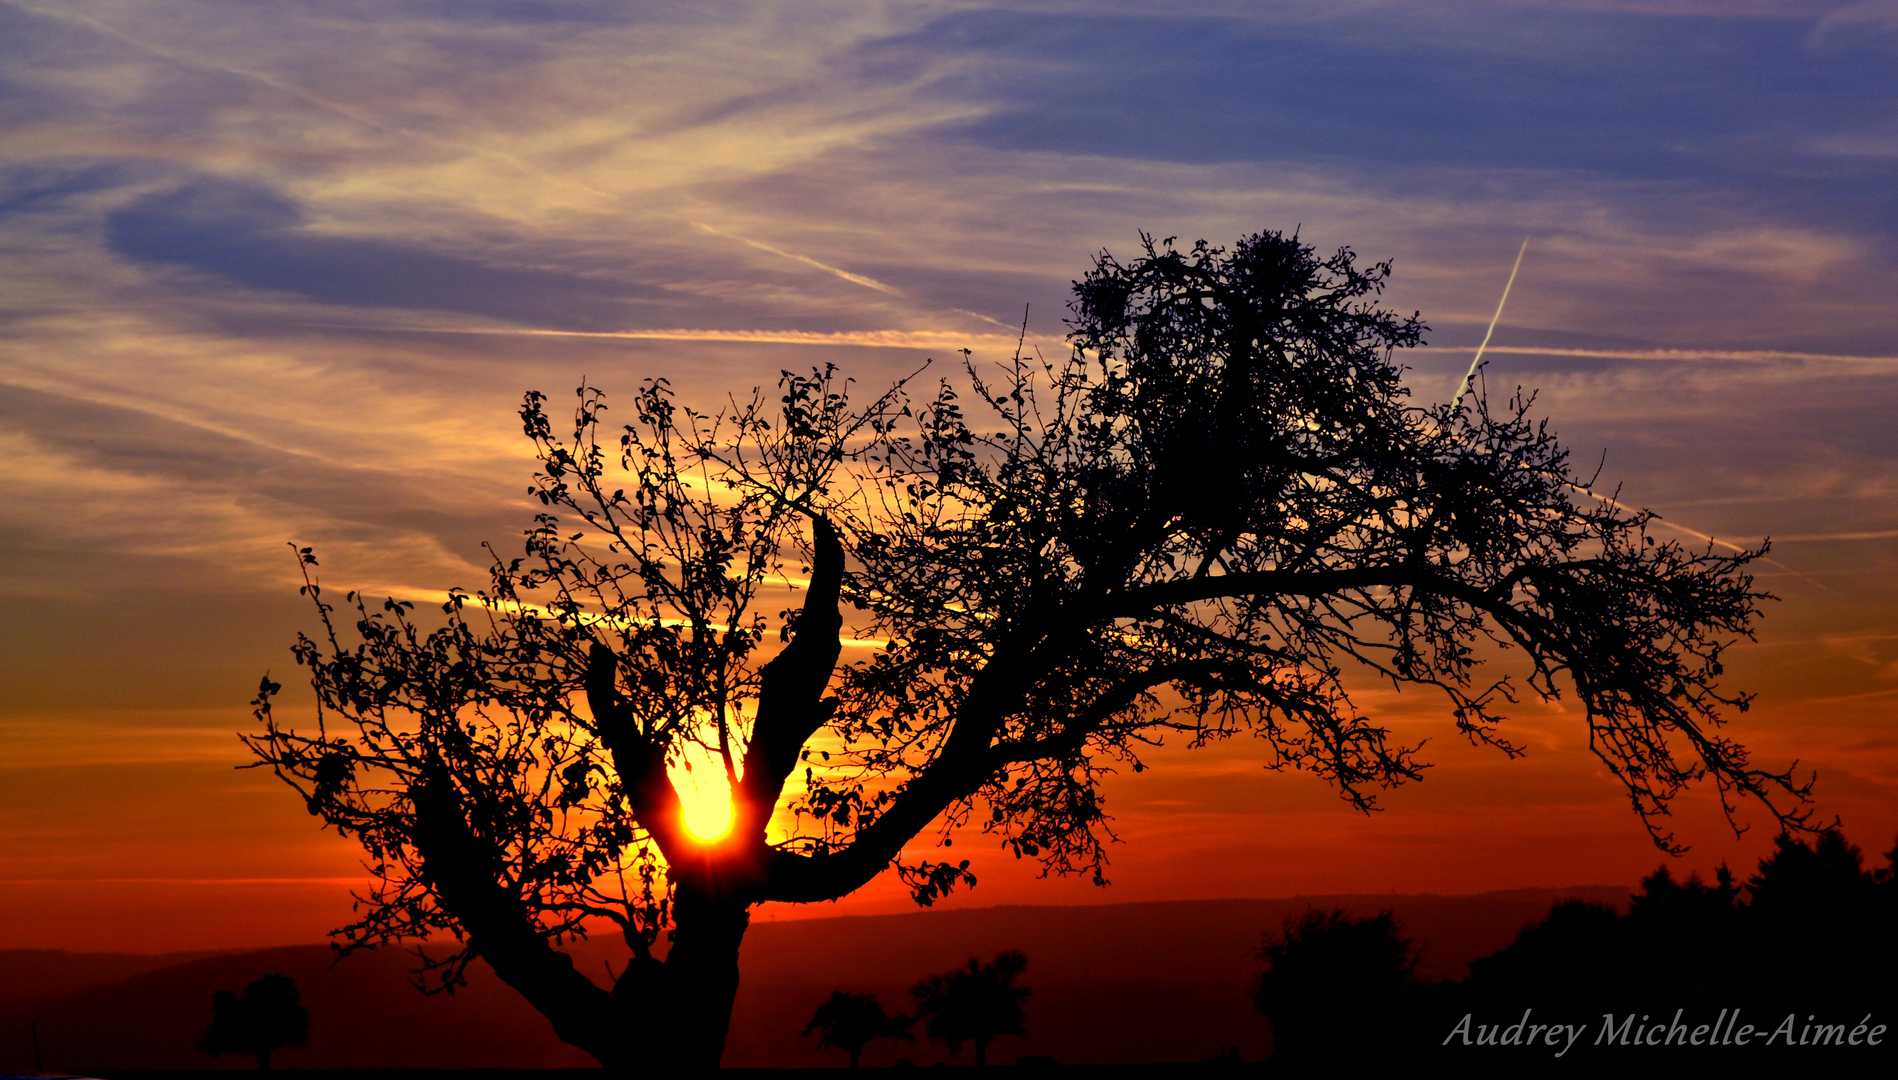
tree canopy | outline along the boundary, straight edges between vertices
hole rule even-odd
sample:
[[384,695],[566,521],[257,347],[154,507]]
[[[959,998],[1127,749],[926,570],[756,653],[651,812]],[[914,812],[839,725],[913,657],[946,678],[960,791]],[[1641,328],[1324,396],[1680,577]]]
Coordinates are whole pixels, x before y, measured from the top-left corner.
[[197,1044],[201,1051],[215,1057],[231,1054],[255,1056],[261,1070],[269,1070],[275,1050],[307,1046],[310,1019],[294,980],[288,976],[271,973],[249,984],[240,995],[227,990],[215,991],[212,1008],[213,1018]]
[[963,1043],[973,1044],[977,1065],[986,1067],[988,1046],[998,1037],[1025,1034],[1025,1012],[1022,1004],[1031,994],[1029,988],[1015,984],[1027,967],[1026,955],[1017,950],[1007,950],[988,963],[972,957],[966,965],[950,972],[926,977],[911,989],[919,1016],[926,1019],[926,1030],[932,1039],[942,1042],[952,1055],[959,1055]]
[[[1805,838],[1782,833],[1744,882],[1721,863],[1711,884],[1694,872],[1682,880],[1664,866],[1643,880],[1625,914],[1610,906],[1571,901],[1556,905],[1544,920],[1523,928],[1512,945],[1470,964],[1470,977],[1460,985],[1445,984],[1420,1013],[1437,1035],[1408,1043],[1452,1069],[1475,1056],[1494,1062],[1493,1046],[1480,1054],[1442,1036],[1464,1015],[1512,1023],[1525,1003],[1535,1002],[1537,1016],[1595,1018],[1638,1014],[1694,1027],[1745,1017],[1752,1033],[1713,1051],[1713,1069],[1759,1073],[1761,1059],[1796,1066],[1815,1052],[1828,1053],[1833,1074],[1889,1072],[1891,972],[1898,957],[1898,844],[1886,853],[1884,867],[1868,868],[1862,852],[1835,828]],[[1598,1025],[1565,1056],[1584,1075],[1626,1065],[1626,1039],[1601,1038]],[[1710,1060],[1699,1044],[1660,1050],[1686,1060]],[[1501,1056],[1548,1059],[1548,1054],[1506,1049]],[[1868,1068],[1851,1059],[1888,1062],[1882,1069]]]
[[[1647,875],[1622,912],[1616,906],[1570,898],[1554,904],[1542,920],[1522,927],[1512,944],[1470,962],[1466,979],[1441,980],[1418,977],[1419,953],[1401,936],[1388,911],[1368,918],[1317,910],[1288,918],[1258,953],[1268,965],[1254,984],[1254,1002],[1272,1020],[1274,1068],[1295,1075],[1397,1068],[1428,1075],[1609,1074],[1630,1068],[1630,1035],[1611,1032],[1636,1016],[1646,1037],[1642,1070],[1761,1073],[1760,1060],[1806,1061],[1826,1053],[1832,1075],[1874,1074],[1868,1063],[1892,1058],[1888,1019],[1890,972],[1898,958],[1898,846],[1886,854],[1886,866],[1869,870],[1861,852],[1834,828],[1804,839],[1782,832],[1753,875],[1740,882],[1723,862],[1708,883],[1696,871],[1681,879],[1666,865]],[[1453,968],[1454,944],[1440,938],[1433,947],[1438,968]]]
[[1370,917],[1354,917],[1341,909],[1313,910],[1285,918],[1279,934],[1268,937],[1256,955],[1267,965],[1254,981],[1251,996],[1255,1007],[1269,1018],[1273,1027],[1273,1061],[1280,1066],[1309,1067],[1348,1060],[1356,1067],[1387,1062],[1402,1039],[1389,1018],[1404,1012],[1417,986],[1418,951],[1400,931],[1389,909]]
[[[1690,549],[1650,534],[1651,515],[1592,498],[1524,394],[1495,411],[1480,393],[1453,406],[1417,402],[1405,388],[1399,355],[1425,328],[1376,304],[1390,269],[1265,232],[1226,249],[1153,242],[1125,264],[1104,253],[1073,292],[1070,355],[962,365],[930,386],[918,375],[868,399],[833,368],[784,375],[777,389],[706,411],[679,401],[664,378],[641,383],[616,429],[601,390],[582,386],[569,424],[530,391],[520,416],[542,464],[530,490],[543,507],[518,557],[496,558],[486,588],[451,592],[438,617],[404,601],[330,600],[301,549],[322,632],[295,644],[320,705],[313,730],[282,723],[265,678],[250,746],[327,823],[364,844],[377,880],[358,922],[338,932],[344,948],[451,935],[465,948],[432,964],[435,984],[452,986],[477,955],[548,1015],[561,1035],[607,1062],[716,1063],[737,983],[737,952],[753,906],[833,900],[892,870],[922,904],[975,882],[969,859],[916,856],[918,835],[974,828],[1049,871],[1104,878],[1110,829],[1100,782],[1166,739],[1199,746],[1246,733],[1269,748],[1273,768],[1314,771],[1361,808],[1424,764],[1351,694],[1373,681],[1440,691],[1456,729],[1513,756],[1501,712],[1523,693],[1580,701],[1591,744],[1663,847],[1668,802],[1696,778],[1799,825],[1805,787],[1757,766],[1718,727],[1747,697],[1718,686],[1724,645],[1749,632],[1760,600],[1742,555]],[[557,945],[607,923],[622,932],[633,956],[610,990],[577,973]],[[695,831],[687,811],[703,785],[730,799],[727,828]]]
[[856,993],[838,990],[817,1008],[802,1035],[807,1036],[817,1033],[819,1049],[843,1049],[849,1056],[852,1069],[859,1068],[861,1051],[871,1042],[880,1038],[913,1041],[913,1019],[905,1014],[889,1016],[875,993]]

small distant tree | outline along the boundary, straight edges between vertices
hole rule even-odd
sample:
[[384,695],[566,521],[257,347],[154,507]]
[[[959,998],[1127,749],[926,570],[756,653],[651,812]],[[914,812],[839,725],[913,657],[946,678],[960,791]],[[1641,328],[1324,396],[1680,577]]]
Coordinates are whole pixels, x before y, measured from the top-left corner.
[[819,1032],[818,1049],[843,1049],[849,1056],[852,1069],[858,1068],[861,1051],[874,1039],[885,1038],[915,1041],[910,1029],[915,1019],[905,1014],[887,1015],[875,993],[854,993],[837,990],[816,1011],[803,1033],[805,1037]]
[[1267,940],[1257,954],[1267,965],[1254,984],[1253,1004],[1272,1021],[1275,1043],[1274,1060],[1280,1063],[1308,1063],[1319,1057],[1360,1064],[1389,1050],[1395,1034],[1392,1023],[1402,1009],[1403,997],[1416,986],[1417,951],[1398,931],[1390,910],[1368,918],[1353,917],[1341,910],[1314,910],[1285,919],[1280,934]]
[[977,1065],[987,1066],[987,1046],[998,1037],[1024,1034],[1025,1015],[1022,1004],[1032,991],[1014,984],[1028,966],[1024,953],[1012,950],[1001,953],[989,964],[972,957],[964,967],[948,973],[929,976],[915,985],[911,991],[920,1015],[928,1018],[927,1032],[931,1039],[942,1042],[952,1055],[959,1055],[963,1042],[973,1043]]
[[261,1070],[269,1070],[273,1052],[279,1049],[308,1045],[309,1017],[293,978],[272,972],[247,986],[241,996],[227,990],[216,990],[213,1000],[213,1018],[197,1045],[200,1050],[215,1057],[233,1054],[256,1056]]

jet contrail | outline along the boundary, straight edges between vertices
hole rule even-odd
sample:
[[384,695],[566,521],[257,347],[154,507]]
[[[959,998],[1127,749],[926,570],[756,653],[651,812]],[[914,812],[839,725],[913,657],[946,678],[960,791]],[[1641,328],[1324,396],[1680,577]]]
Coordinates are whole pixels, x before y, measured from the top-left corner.
[[[1527,249],[1529,238],[1525,237],[1487,331],[1458,389],[1453,402],[1453,409],[1459,405],[1467,391],[1503,310]],[[1657,516],[1653,520],[1660,525],[1738,554],[1746,554],[1749,549],[1743,547]],[[1564,482],[1568,488],[1618,510],[1633,514],[1639,511],[1616,500],[1571,482]],[[1759,561],[1778,567],[1827,591],[1832,591],[1829,586],[1776,560],[1760,555]],[[1523,352],[1530,350],[1516,349],[1510,351]]]
[[[1684,362],[1705,361],[1762,363],[1783,362],[1889,365],[1898,363],[1898,356],[1882,355],[1817,353],[1780,350],[1670,349],[1624,349],[1515,346],[1496,346],[1497,353],[1515,355]],[[1432,353],[1462,352],[1460,347],[1421,345],[1408,351]]]
[[1898,538],[1898,530],[1878,530],[1872,531],[1843,532],[1824,534],[1804,534],[1776,537],[1775,541],[1781,543],[1792,542],[1836,542],[1859,541]]
[[891,295],[899,296],[903,295],[900,290],[869,277],[853,273],[806,256],[786,251],[764,243],[731,233],[702,222],[694,221],[690,223],[700,229],[750,246],[784,258],[803,263],[858,285]]
[[[1658,516],[1652,519],[1655,523],[1738,554],[1746,554],[1750,549],[1722,540]],[[1572,482],[1565,485],[1570,489],[1601,502],[1609,506],[1632,514],[1640,511],[1608,496],[1602,495]],[[1775,566],[1826,591],[1833,591],[1824,583],[1770,557],[1758,556],[1759,561]]]
[[942,349],[955,350],[967,345],[990,346],[1002,351],[1014,348],[1018,334],[959,333],[951,331],[886,331],[882,330],[825,332],[786,330],[663,328],[609,331],[589,331],[507,326],[474,326],[382,325],[309,321],[298,324],[319,328],[383,333],[481,335],[563,338],[719,342],[879,348]]
[[1519,270],[1529,242],[1529,237],[1525,236],[1497,307],[1488,326],[1486,333],[1475,354],[1468,369],[1459,386],[1453,400],[1453,411],[1458,408],[1467,391],[1502,313],[1511,288]]
[[333,884],[340,885],[361,884],[364,879],[360,877],[275,877],[229,878],[97,877],[79,878],[14,878],[0,879],[0,884],[15,885],[46,885],[69,886],[76,884],[142,884],[207,886],[230,885],[309,884]]
[[961,314],[1002,327],[1013,330],[1010,324],[986,315],[960,308],[952,308],[951,311]]
[[[1748,549],[1656,516],[1654,520],[1666,527],[1736,553],[1746,553]],[[1638,509],[1622,503],[1611,497],[1599,494],[1585,487],[1572,483],[1565,483],[1569,489],[1594,499],[1615,509],[1631,513],[1639,513]],[[1791,567],[1781,567],[1795,573]]]

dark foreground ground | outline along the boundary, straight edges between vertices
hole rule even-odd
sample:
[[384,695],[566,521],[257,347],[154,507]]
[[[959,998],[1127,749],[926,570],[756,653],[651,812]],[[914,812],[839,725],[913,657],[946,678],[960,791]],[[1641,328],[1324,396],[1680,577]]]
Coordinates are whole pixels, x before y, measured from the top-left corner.
[[[582,1080],[597,1069],[271,1069],[271,1074],[280,1074],[289,1080]],[[1104,1080],[1118,1076],[1174,1076],[1178,1074],[1208,1074],[1212,1076],[1265,1076],[1271,1072],[1254,1061],[1203,1063],[1172,1063],[1168,1065],[1057,1065],[1043,1061],[991,1065],[990,1070],[1007,1074],[1059,1072],[1065,1076],[1098,1076]],[[864,1072],[912,1072],[916,1070],[887,1066],[877,1070],[870,1067],[854,1072],[843,1069],[722,1069],[715,1074],[742,1080],[763,1080],[777,1076],[796,1076],[802,1080],[817,1080],[826,1076],[859,1076]],[[174,1069],[170,1071],[104,1071],[91,1074],[92,1080],[230,1080],[231,1069]],[[21,1074],[0,1071],[0,1080],[71,1080],[55,1074]],[[925,1072],[939,1072],[941,1067],[928,1067]],[[974,1065],[962,1065],[961,1069],[974,1069]]]
[[[743,957],[743,979],[725,1056],[730,1076],[807,1076],[843,1073],[841,1052],[819,1050],[802,1030],[833,989],[870,990],[900,1009],[916,977],[1011,947],[1029,955],[1026,1036],[1003,1038],[990,1053],[1006,1074],[1059,1073],[1100,1077],[1198,1075],[1281,1077],[1511,1076],[1664,1077],[1898,1077],[1898,1031],[1879,1048],[1599,1045],[1600,1008],[1524,1006],[1554,991],[1515,987],[1494,1001],[1450,983],[1430,982],[1400,1006],[1368,1010],[1355,994],[1318,993],[1307,1041],[1284,1050],[1307,1055],[1303,1066],[1277,1055],[1269,1024],[1249,1000],[1261,936],[1309,909],[1394,910],[1399,927],[1421,944],[1426,979],[1461,979],[1470,960],[1496,952],[1567,895],[1622,907],[1628,891],[1602,888],[1456,897],[1322,897],[1043,908],[1017,907],[768,923],[752,927]],[[312,1020],[309,1046],[278,1053],[274,1070],[304,1080],[584,1080],[592,1059],[555,1038],[549,1024],[479,964],[456,995],[420,995],[407,979],[413,959],[399,952],[361,953],[340,962],[323,946],[164,957],[0,951],[0,1078],[39,1072],[115,1080],[208,1080],[248,1071],[244,1059],[211,1060],[195,1048],[215,990],[240,988],[268,971],[294,976]],[[1791,990],[1866,999],[1851,1016],[1826,1014],[1824,1023],[1894,1022],[1891,968],[1866,967],[1878,986],[1796,985]],[[874,1043],[863,1055],[866,1069],[973,1067],[967,1047],[957,1059],[922,1040]],[[1541,1029],[1562,1020],[1584,1030],[1562,1053],[1499,1033],[1531,1022]],[[605,973],[623,963],[601,941],[574,949],[581,970]],[[1784,1011],[1748,1003],[1745,1017],[1773,1028]],[[1634,1009],[1642,986],[1616,988]],[[1717,1018],[1708,1007],[1681,1026]]]
[[[1717,1076],[1725,1080],[1806,1076],[1831,1080],[1854,1080],[1859,1077],[1889,1079],[1894,1074],[1889,1056],[1831,1055],[1825,1061],[1755,1060],[1728,1056],[1719,1061],[1662,1056],[1626,1059],[1605,1069],[1602,1061],[1549,1062],[1471,1057],[1455,1063],[1437,1061],[1434,1066],[1356,1069],[1347,1048],[1339,1060],[1319,1068],[1291,1069],[1269,1063],[1224,1061],[1133,1065],[1062,1065],[1045,1061],[991,1065],[989,1069],[1002,1075],[1059,1075],[1107,1080],[1174,1076],[1241,1077],[1274,1080],[1300,1078],[1452,1076],[1460,1080],[1519,1080],[1526,1077],[1577,1077],[1637,1080]],[[272,1069],[290,1080],[578,1080],[599,1070],[420,1069]],[[772,1069],[735,1068],[718,1071],[717,1076],[746,1080],[783,1077],[805,1079],[862,1075],[843,1068]],[[110,1071],[88,1074],[101,1080],[220,1080],[234,1075],[227,1070]],[[869,1073],[940,1073],[943,1066],[866,1068]],[[13,1080],[23,1074],[0,1073],[0,1080]],[[947,1068],[974,1070],[972,1063]]]
[[[1626,904],[1627,890],[1604,887],[1451,897],[1393,896],[1173,902],[1082,907],[1016,907],[758,923],[749,932],[741,959],[743,975],[724,1062],[733,1068],[825,1068],[846,1060],[801,1035],[815,1008],[837,989],[876,992],[892,1012],[909,1007],[909,988],[922,976],[1012,948],[1028,955],[1027,1037],[1003,1039],[991,1055],[999,1064],[1034,1055],[1063,1063],[1202,1062],[1236,1046],[1241,1057],[1260,1062],[1272,1052],[1269,1026],[1247,996],[1261,937],[1307,909],[1339,907],[1365,914],[1393,908],[1406,932],[1422,944],[1426,976],[1460,978],[1469,960],[1501,948],[1564,896]],[[541,1069],[584,1068],[592,1059],[555,1038],[550,1025],[479,964],[468,986],[453,996],[424,996],[408,983],[413,958],[396,949],[355,954],[338,964],[327,946],[313,945],[239,953],[161,957],[0,951],[0,1073],[33,1069],[35,1029],[45,1070],[113,1078],[137,1070],[194,1070],[214,1064],[195,1048],[217,989],[239,990],[268,971],[294,977],[311,1018],[310,1044],[278,1054],[274,1071],[364,1070],[347,1074],[360,1080],[381,1070],[520,1069],[514,1080]],[[900,1056],[926,1068],[949,1055],[921,1038],[915,1043],[876,1042],[863,1054],[865,1068],[891,1066]],[[580,971],[601,977],[624,966],[624,944],[595,939],[573,948]],[[967,1048],[950,1066],[971,1062]]]

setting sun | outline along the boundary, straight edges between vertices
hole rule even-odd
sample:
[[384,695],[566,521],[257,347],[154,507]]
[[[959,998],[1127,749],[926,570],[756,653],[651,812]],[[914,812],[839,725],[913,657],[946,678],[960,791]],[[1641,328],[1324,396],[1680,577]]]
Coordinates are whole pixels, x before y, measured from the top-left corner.
[[695,745],[686,750],[686,760],[673,765],[668,771],[682,803],[684,827],[697,839],[709,842],[720,838],[731,828],[733,816],[729,783],[716,756]]
[[695,837],[704,841],[711,841],[722,837],[730,828],[733,816],[729,796],[723,793],[696,793],[697,798],[682,791],[684,802],[683,818],[686,829]]

